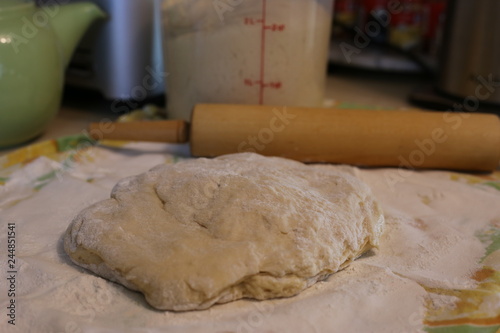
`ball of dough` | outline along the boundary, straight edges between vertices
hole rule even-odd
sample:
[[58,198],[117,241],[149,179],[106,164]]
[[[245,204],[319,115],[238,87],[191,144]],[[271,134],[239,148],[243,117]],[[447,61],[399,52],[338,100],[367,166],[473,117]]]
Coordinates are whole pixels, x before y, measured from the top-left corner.
[[355,177],[328,165],[311,165],[276,157],[263,157],[256,154],[244,153],[224,156],[212,159],[192,159],[169,165],[160,165],[143,174],[122,180],[112,189],[111,198],[95,204],[84,210],[73,220],[66,233],[64,241],[65,250],[73,261],[101,276],[143,293],[148,303],[158,309],[181,311],[207,308],[216,303],[223,303],[243,298],[264,299],[292,296],[344,267],[365,251],[377,245],[384,223],[382,211],[367,186]]

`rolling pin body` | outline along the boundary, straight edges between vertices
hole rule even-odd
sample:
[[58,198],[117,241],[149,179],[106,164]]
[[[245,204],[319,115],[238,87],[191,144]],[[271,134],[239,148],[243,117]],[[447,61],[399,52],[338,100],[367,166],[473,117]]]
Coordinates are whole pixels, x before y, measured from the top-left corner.
[[410,168],[428,168],[491,171],[497,168],[500,158],[500,120],[495,115],[446,112],[356,110],[315,108],[205,104],[195,106],[192,117],[190,142],[192,154],[196,156],[215,156],[232,153],[250,151],[269,156],[280,156],[306,162],[325,162],[372,166],[394,166]]

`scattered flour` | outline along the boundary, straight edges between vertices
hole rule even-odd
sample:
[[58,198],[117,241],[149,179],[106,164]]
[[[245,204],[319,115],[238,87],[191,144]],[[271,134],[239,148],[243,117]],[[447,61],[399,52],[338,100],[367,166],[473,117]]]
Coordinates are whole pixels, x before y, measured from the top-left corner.
[[[0,214],[0,244],[6,244],[6,222],[15,222],[18,233],[18,266],[17,326],[8,328],[5,320],[0,321],[0,332],[63,332],[67,333],[142,332],[297,332],[422,332],[422,323],[428,302],[434,309],[445,308],[453,309],[456,301],[455,297],[430,294],[424,288],[471,288],[477,283],[471,278],[484,251],[474,234],[500,215],[499,193],[449,181],[439,172],[412,172],[405,181],[395,185],[387,184],[383,177],[388,170],[351,170],[370,186],[385,210],[387,226],[379,249],[360,258],[346,269],[335,274],[293,298],[271,300],[263,302],[244,300],[216,306],[208,310],[180,313],[156,311],[149,307],[141,295],[100,278],[72,264],[62,249],[61,238],[73,215],[89,204],[107,197],[113,185],[121,178],[140,173],[165,159],[163,151],[140,155],[107,153],[99,148],[101,154],[96,167],[111,168],[111,164],[127,167],[89,183],[65,173],[61,181],[55,180],[27,199],[5,208]],[[440,192],[429,202],[421,198],[433,191]],[[5,309],[8,300],[2,295],[0,299],[0,308]],[[0,251],[0,262],[6,262],[5,251]],[[1,279],[0,290],[5,290],[6,279]]]

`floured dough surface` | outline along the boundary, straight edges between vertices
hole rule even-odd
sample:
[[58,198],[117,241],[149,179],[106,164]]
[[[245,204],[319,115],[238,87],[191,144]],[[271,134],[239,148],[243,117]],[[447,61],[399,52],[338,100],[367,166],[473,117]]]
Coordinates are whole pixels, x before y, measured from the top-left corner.
[[143,293],[149,304],[158,309],[181,311],[207,308],[216,303],[223,303],[242,298],[263,299],[292,296],[347,265],[366,250],[377,245],[384,225],[383,215],[369,188],[355,177],[328,165],[308,165],[280,158],[245,153],[222,156],[214,159],[193,159],[170,165],[160,165],[145,173],[122,180],[114,188],[109,199],[97,203],[82,211],[73,221],[67,230],[64,240],[65,250],[74,262],[106,278]]

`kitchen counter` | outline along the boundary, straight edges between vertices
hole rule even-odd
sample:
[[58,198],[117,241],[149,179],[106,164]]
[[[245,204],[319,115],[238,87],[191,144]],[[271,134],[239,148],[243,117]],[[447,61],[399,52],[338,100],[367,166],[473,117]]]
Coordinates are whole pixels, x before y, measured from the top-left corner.
[[[363,107],[371,107],[375,106],[393,109],[412,107],[407,101],[408,94],[418,86],[428,83],[428,79],[421,76],[358,71],[352,71],[340,69],[328,77],[326,97],[328,101],[342,102],[351,105]],[[83,133],[90,122],[98,122],[104,120],[114,120],[120,115],[120,111],[131,109],[123,102],[106,100],[96,93],[72,88],[66,91],[60,112],[45,132],[37,138],[23,145],[0,150],[0,156],[27,145],[68,135]]]

